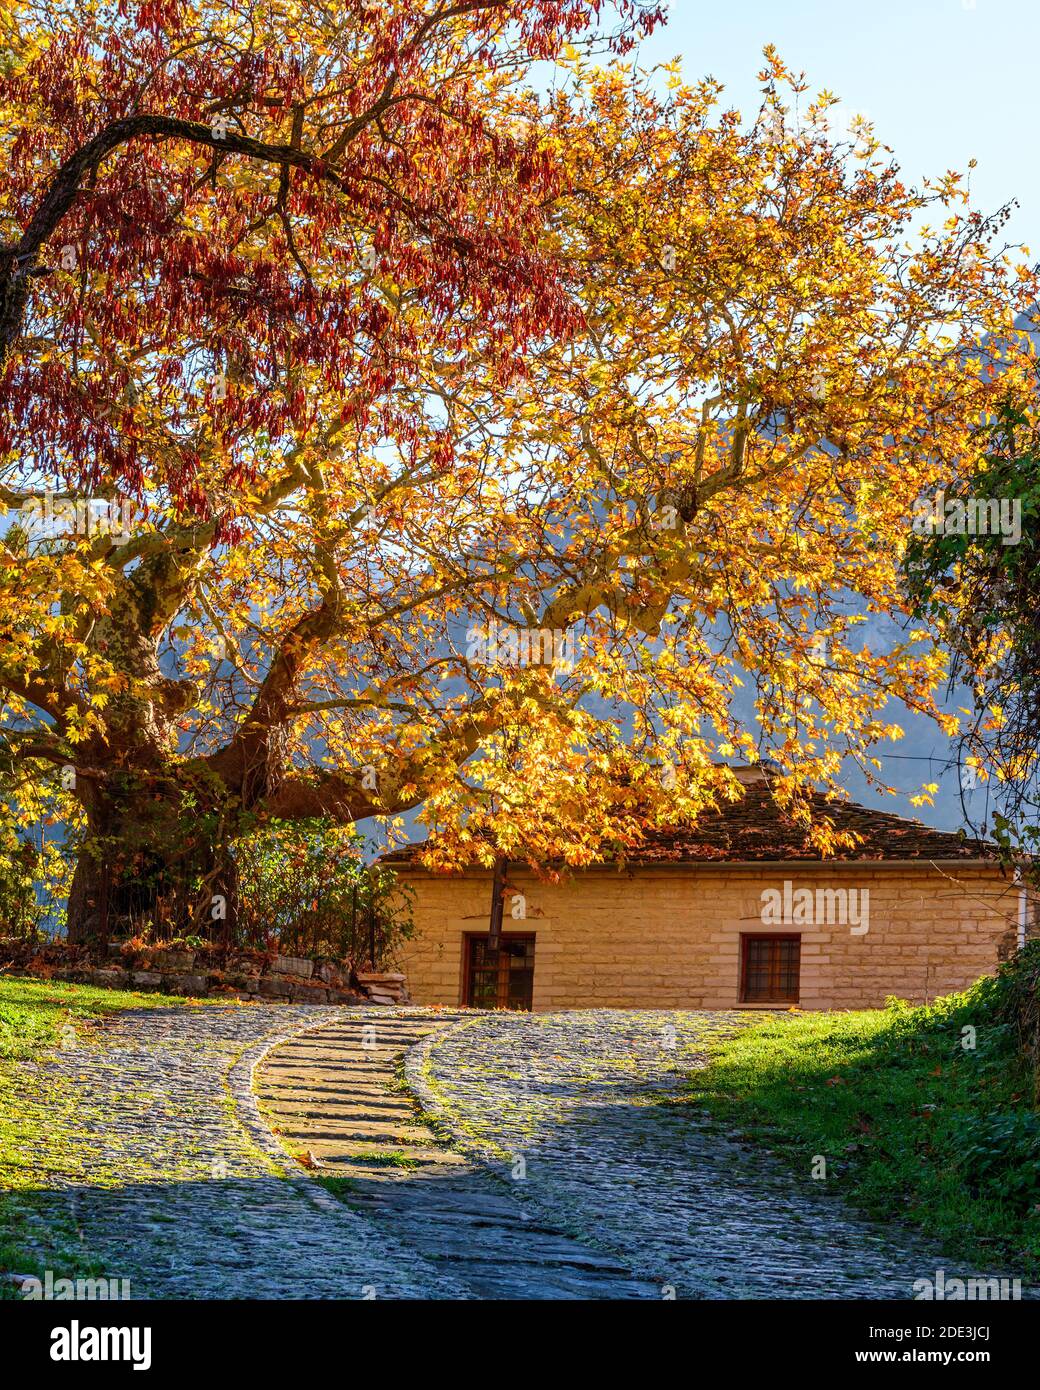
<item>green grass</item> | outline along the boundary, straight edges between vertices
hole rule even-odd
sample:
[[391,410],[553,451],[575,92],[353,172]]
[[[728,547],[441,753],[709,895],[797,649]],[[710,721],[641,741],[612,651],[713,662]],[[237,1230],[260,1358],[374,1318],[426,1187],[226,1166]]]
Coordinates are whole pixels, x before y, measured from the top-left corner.
[[[390,1167],[413,1171],[420,1166],[417,1161],[398,1150],[392,1150],[364,1155],[354,1155],[350,1161],[363,1168],[369,1166],[381,1168]],[[312,1171],[309,1175],[335,1197],[346,1204],[351,1205],[361,1189],[358,1179],[344,1176],[334,1176]]]
[[886,1010],[835,1014],[784,1014],[712,1045],[712,1066],[692,1077],[692,1099],[722,1123],[778,1150],[807,1183],[825,1158],[827,1175],[818,1185],[841,1193],[875,1219],[906,1221],[940,1240],[951,1254],[959,1254],[986,1269],[1009,1265],[1029,1276],[1040,1274],[1040,1117],[1037,1113],[1034,1061],[1022,1044],[1035,1036],[1037,998],[1040,994],[1040,942],[1023,954],[1019,966],[921,1009],[893,1002]]
[[64,1029],[75,1028],[77,1022],[96,1019],[127,1008],[154,1006],[172,1002],[166,997],[71,984],[0,976],[0,1061],[11,1062],[26,1058],[60,1040]]
[[[32,1219],[33,1191],[41,1185],[24,1156],[35,1152],[34,1135],[38,1120],[26,1112],[19,1083],[19,1066],[44,1050],[74,1040],[78,1034],[107,1016],[127,1008],[156,1007],[189,1001],[152,994],[141,994],[73,984],[0,976],[0,1270],[42,1275],[43,1264],[27,1251],[28,1229]],[[68,1277],[86,1276],[100,1272],[76,1248],[75,1231],[56,1232],[68,1247],[62,1251],[62,1274]],[[0,1299],[18,1296],[13,1285],[0,1280]]]
[[312,1174],[316,1181],[338,1199],[349,1204],[349,1198],[357,1194],[358,1188],[357,1180],[346,1177],[340,1177]]
[[393,1167],[409,1170],[419,1169],[420,1165],[418,1160],[400,1150],[388,1150],[352,1156],[351,1162],[358,1166]]

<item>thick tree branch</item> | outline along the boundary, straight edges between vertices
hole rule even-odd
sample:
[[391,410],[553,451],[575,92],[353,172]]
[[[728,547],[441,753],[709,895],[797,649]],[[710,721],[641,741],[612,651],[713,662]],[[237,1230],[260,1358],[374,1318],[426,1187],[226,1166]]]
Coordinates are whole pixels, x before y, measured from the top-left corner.
[[[381,789],[369,790],[363,786],[363,768],[352,772],[316,772],[309,776],[288,776],[262,803],[261,809],[271,816],[289,819],[326,816],[346,824],[371,816],[403,813],[422,804],[428,797],[433,779],[446,763],[458,768],[475,752],[483,739],[503,728],[516,713],[494,697],[486,695],[455,716],[431,742],[383,772]],[[405,793],[406,786],[415,789]]]
[[[114,121],[62,163],[19,242],[0,247],[0,368],[4,365],[19,338],[27,306],[31,277],[48,272],[38,264],[40,253],[72,207],[86,179],[107,155],[136,139],[176,139],[226,154],[234,153],[287,170],[295,167],[340,189],[343,183],[329,160],[292,144],[266,142],[232,131],[217,133],[218,128],[174,117],[151,114],[141,114]],[[344,147],[375,117],[365,112],[351,124]]]

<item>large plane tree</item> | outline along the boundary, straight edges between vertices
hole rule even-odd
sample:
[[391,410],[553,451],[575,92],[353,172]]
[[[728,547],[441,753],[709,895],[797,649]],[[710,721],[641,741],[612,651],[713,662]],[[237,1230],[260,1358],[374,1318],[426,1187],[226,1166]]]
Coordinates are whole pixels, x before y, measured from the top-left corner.
[[761,109],[741,118],[712,83],[686,84],[677,68],[642,76],[625,57],[634,39],[661,18],[650,6],[585,0],[347,0],[333,9],[307,4],[16,6],[6,19],[0,217],[0,498],[10,511],[0,553],[1,776],[13,815],[61,815],[81,846],[68,912],[71,937],[87,937],[144,883],[156,902],[203,921],[230,873],[229,846],[266,819],[394,817],[415,807],[438,832],[430,860],[449,865],[506,852],[577,864],[635,843],[647,823],[688,818],[734,786],[719,760],[769,751],[786,803],[899,731],[883,709],[890,696],[934,713],[943,655],[914,633],[878,651],[856,637],[865,614],[903,615],[898,566],[917,496],[947,475],[993,396],[998,344],[1002,393],[1027,369],[1012,323],[1036,287],[999,245],[1000,223],[971,212],[955,174],[913,189],[869,129],[828,131],[829,105],[767,52]]

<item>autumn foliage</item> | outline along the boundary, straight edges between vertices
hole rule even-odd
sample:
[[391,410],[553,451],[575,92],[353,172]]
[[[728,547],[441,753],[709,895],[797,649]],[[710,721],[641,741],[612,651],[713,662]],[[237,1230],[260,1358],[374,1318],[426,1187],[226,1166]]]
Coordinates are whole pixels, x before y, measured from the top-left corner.
[[[793,804],[812,781],[834,787],[844,754],[868,764],[876,743],[897,733],[887,700],[934,712],[942,651],[910,630],[879,650],[856,638],[865,615],[903,616],[898,570],[914,501],[957,465],[992,398],[1028,375],[1028,343],[1013,327],[1036,285],[999,240],[1002,220],[973,213],[956,174],[914,189],[866,125],[849,137],[826,130],[829,105],[767,51],[761,111],[739,115],[713,82],[688,84],[677,67],[643,75],[625,55],[660,15],[649,6],[557,0],[346,1],[333,12],[312,5],[91,5],[58,19],[53,6],[17,5],[7,18],[0,237],[0,480],[15,517],[4,534],[0,595],[6,774],[24,815],[78,816],[84,845],[71,911],[75,931],[90,930],[128,872],[149,869],[159,897],[187,874],[204,904],[229,871],[227,846],[265,817],[362,819],[421,807],[442,865],[505,853],[576,864],[635,843],[646,823],[687,818],[734,787],[719,760],[769,753],[780,769],[776,794]],[[42,535],[21,510],[39,499],[130,499],[134,521],[125,537],[61,519]]]

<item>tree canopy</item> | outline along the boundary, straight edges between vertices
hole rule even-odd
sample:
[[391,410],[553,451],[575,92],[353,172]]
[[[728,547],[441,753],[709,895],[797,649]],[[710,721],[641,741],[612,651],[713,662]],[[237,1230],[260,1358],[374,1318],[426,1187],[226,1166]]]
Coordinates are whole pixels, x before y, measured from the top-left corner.
[[[946,658],[922,628],[882,651],[856,640],[870,614],[909,615],[899,570],[916,497],[949,477],[995,399],[1029,379],[1031,344],[1014,326],[1037,287],[953,174],[913,188],[866,124],[847,137],[826,129],[831,104],[766,51],[760,111],[741,117],[713,81],[688,82],[677,65],[645,75],[625,54],[662,16],[645,6],[558,0],[357,1],[330,11],[312,4],[15,6],[0,91],[6,176],[0,194],[0,497],[13,511],[0,558],[4,776],[24,816],[51,810],[82,824],[84,850],[70,908],[74,930],[89,930],[104,882],[149,865],[167,883],[177,862],[212,887],[228,843],[266,817],[353,820],[416,809],[438,832],[430,860],[446,866],[503,852],[577,864],[636,843],[645,824],[686,819],[735,786],[720,760],[770,754],[786,804],[815,782],[835,789],[844,755],[877,770],[876,744],[899,733],[884,707],[893,696],[946,722],[935,701]],[[753,721],[738,713],[746,684],[756,691]],[[554,61],[550,91],[531,64]]]
[[[962,803],[976,820],[971,792],[986,789],[984,819],[1009,857],[1035,856],[1040,840],[1040,794],[1037,783],[1037,759],[1040,752],[1040,558],[1036,526],[1040,511],[1040,404],[1037,393],[1039,374],[1031,397],[1007,398],[978,430],[978,458],[967,459],[961,473],[950,480],[941,497],[943,525],[928,515],[908,546],[904,563],[908,590],[920,614],[934,625],[951,657],[951,676],[962,683],[972,703],[964,708],[956,746],[961,766]],[[962,514],[963,524],[945,525],[947,515],[958,522]]]

